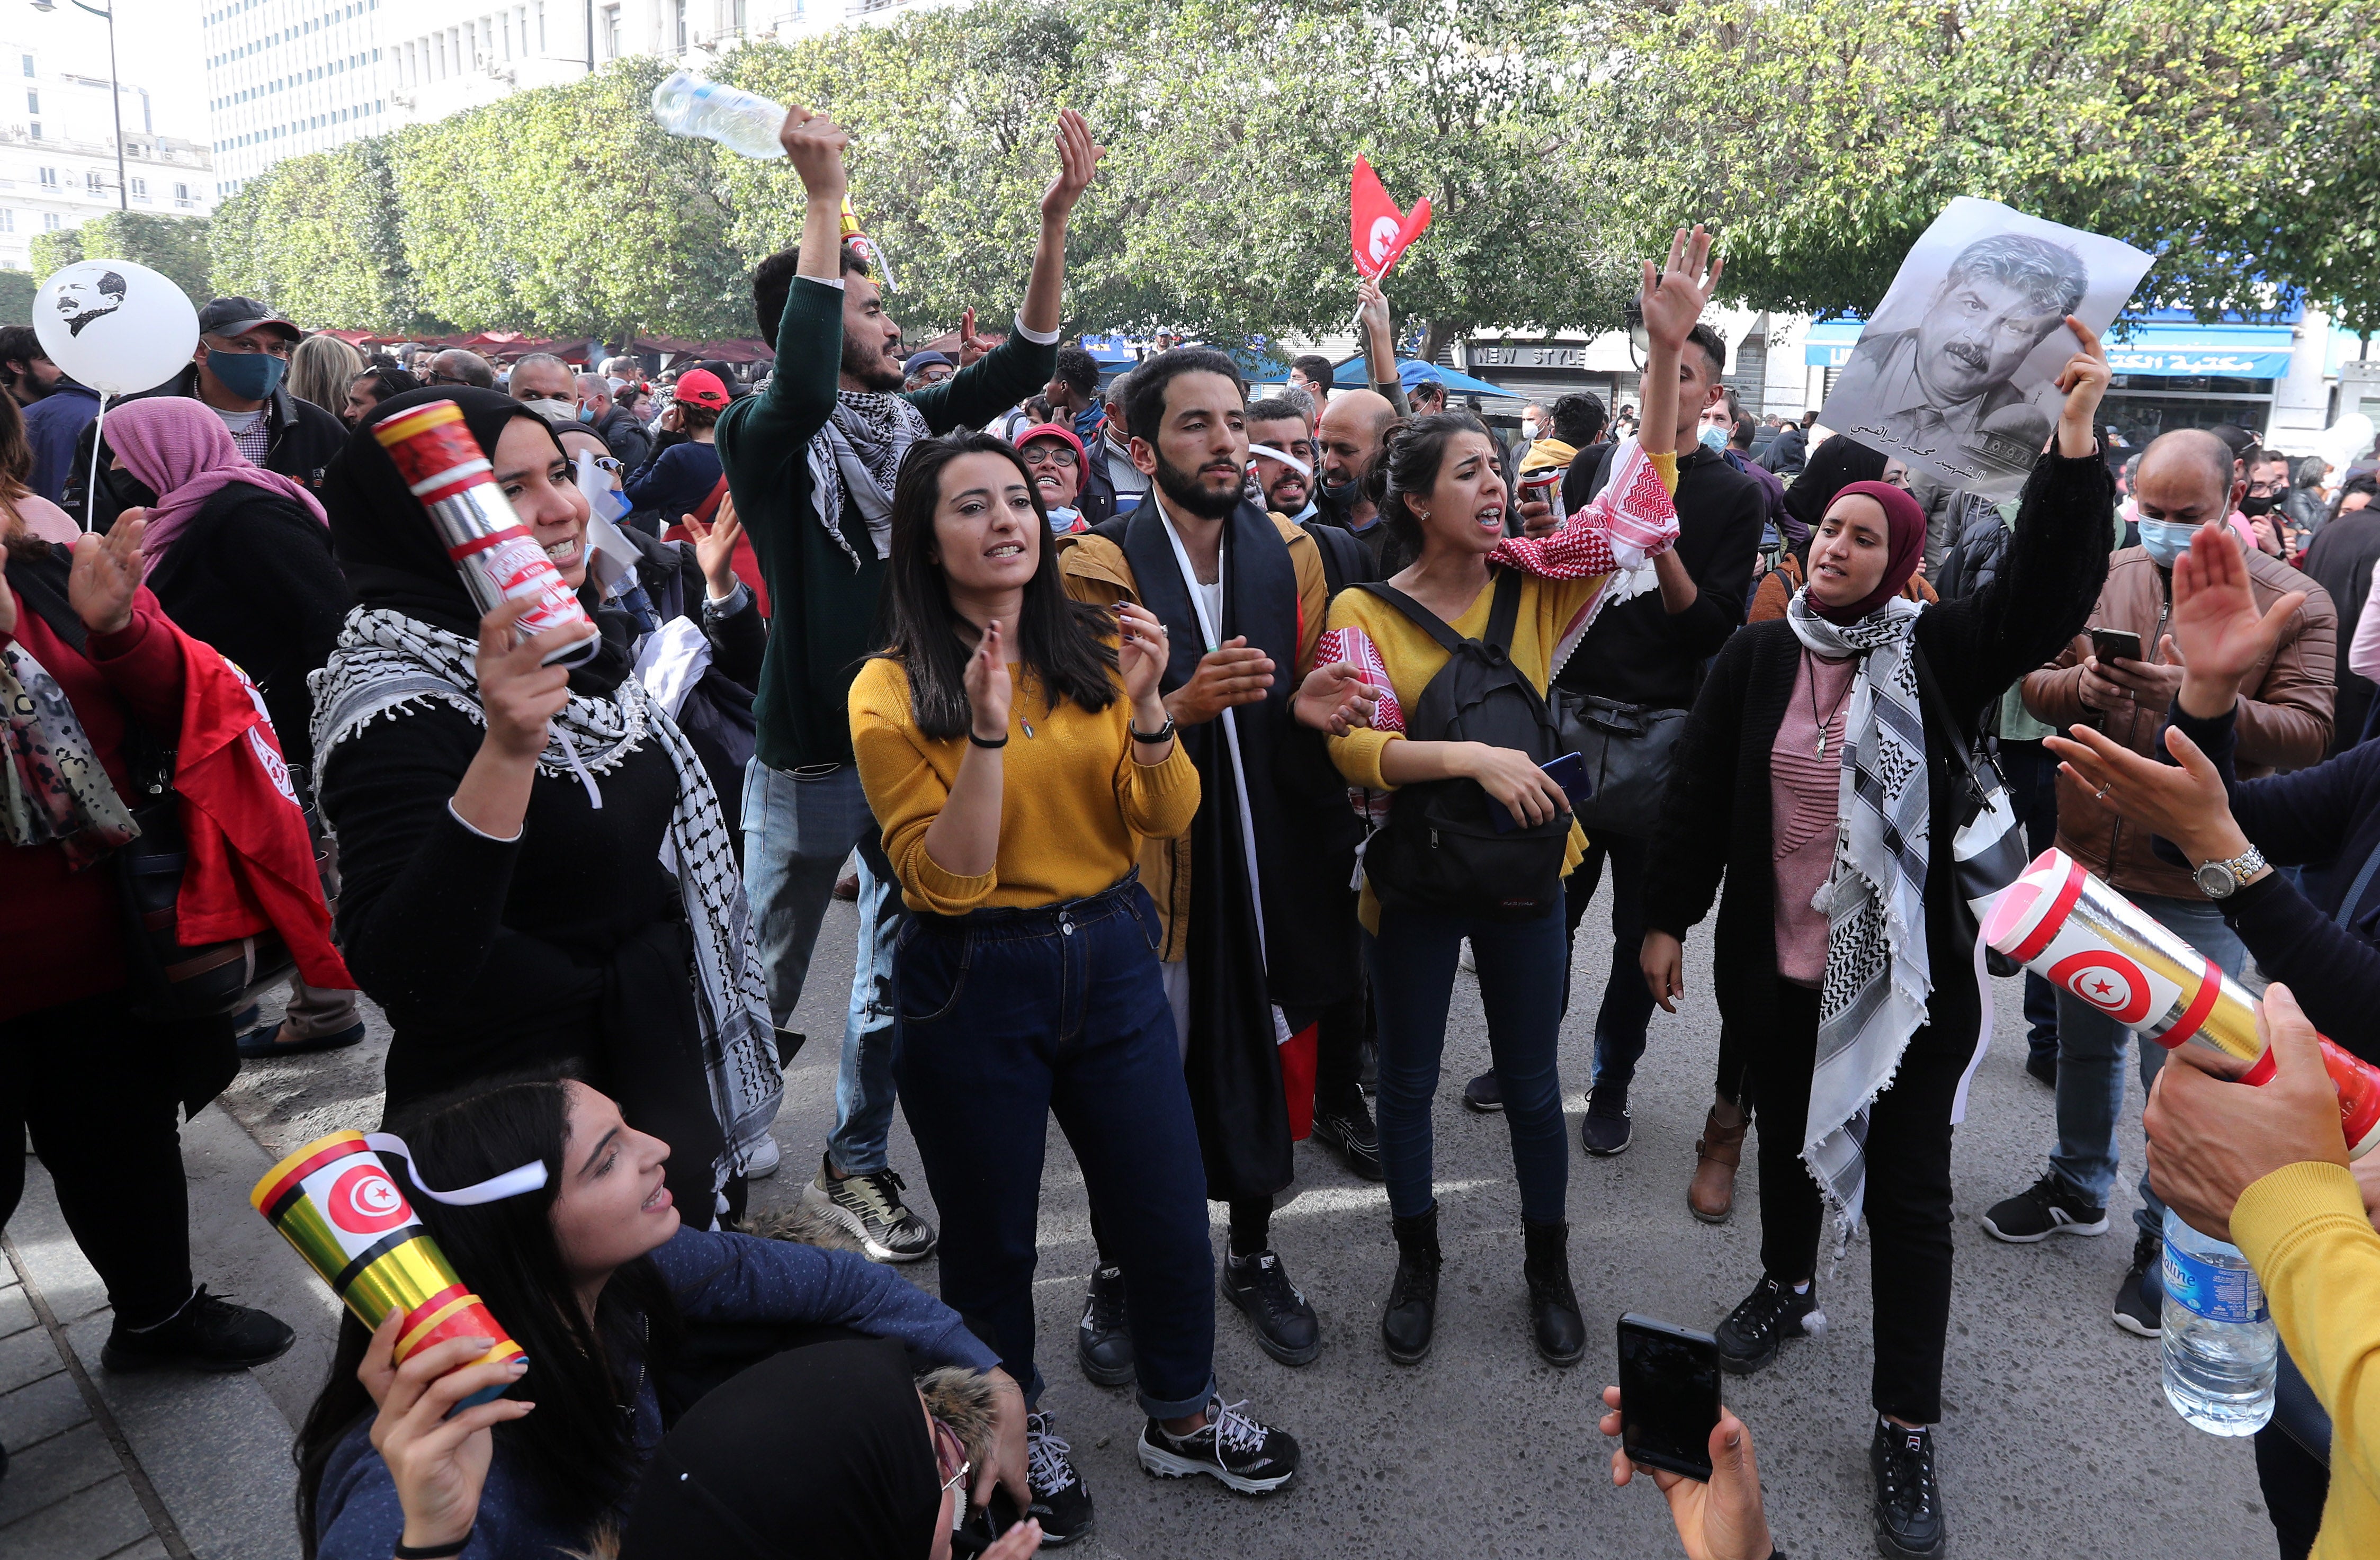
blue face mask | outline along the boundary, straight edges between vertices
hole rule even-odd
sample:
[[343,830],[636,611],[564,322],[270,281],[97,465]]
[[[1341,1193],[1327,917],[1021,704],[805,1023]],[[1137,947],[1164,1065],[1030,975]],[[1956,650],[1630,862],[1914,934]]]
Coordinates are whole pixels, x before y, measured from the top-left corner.
[[592,424],[596,419],[592,406],[581,405],[577,412],[577,420],[583,424]]
[[287,365],[285,360],[269,353],[233,353],[209,348],[206,367],[232,393],[244,399],[261,401],[271,397],[281,382]]
[[2137,522],[2141,543],[2157,565],[2169,569],[2188,548],[2197,527],[2191,526],[2142,517]]
[[1723,453],[1728,443],[1728,431],[1717,425],[1706,425],[1700,429],[1698,436],[1699,443],[1716,453]]

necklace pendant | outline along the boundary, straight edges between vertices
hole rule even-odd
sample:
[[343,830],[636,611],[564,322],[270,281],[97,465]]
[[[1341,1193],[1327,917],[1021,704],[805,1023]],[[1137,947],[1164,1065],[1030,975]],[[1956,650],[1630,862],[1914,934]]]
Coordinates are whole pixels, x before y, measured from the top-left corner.
[[1825,758],[1827,748],[1827,734],[1822,731],[1818,735],[1815,750],[1815,756],[1821,759]]

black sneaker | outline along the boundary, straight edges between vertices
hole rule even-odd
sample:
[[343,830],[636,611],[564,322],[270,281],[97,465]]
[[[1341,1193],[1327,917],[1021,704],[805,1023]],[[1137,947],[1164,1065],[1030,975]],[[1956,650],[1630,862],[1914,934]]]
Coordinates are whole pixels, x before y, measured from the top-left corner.
[[1945,1554],[1947,1536],[1935,1467],[1934,1446],[1928,1428],[1907,1429],[1878,1416],[1871,1445],[1871,1463],[1876,1483],[1876,1522],[1879,1553],[1895,1560],[1926,1560]]
[[1627,1150],[1632,1140],[1632,1124],[1627,1106],[1627,1086],[1606,1084],[1591,1089],[1580,1131],[1582,1143],[1588,1154],[1599,1156],[1611,1156]]
[[1358,1087],[1361,1093],[1369,1095],[1377,1095],[1378,1083],[1378,1047],[1377,1040],[1367,1038],[1359,1043]]
[[1828,1322],[1819,1305],[1814,1283],[1798,1294],[1790,1285],[1765,1275],[1763,1280],[1715,1331],[1720,1366],[1731,1373],[1748,1374],[1770,1363],[1789,1338],[1822,1336]]
[[1295,1480],[1301,1459],[1299,1445],[1288,1433],[1267,1426],[1239,1412],[1244,1404],[1224,1405],[1217,1397],[1207,1407],[1208,1424],[1186,1436],[1173,1437],[1155,1420],[1148,1420],[1136,1449],[1143,1469],[1153,1476],[1174,1478],[1201,1474],[1215,1477],[1237,1493],[1268,1494],[1287,1487]]
[[1093,1271],[1077,1334],[1077,1357],[1083,1372],[1091,1382],[1105,1386],[1122,1386],[1135,1380],[1135,1356],[1128,1327],[1125,1292],[1120,1266],[1105,1266]]
[[1344,1101],[1330,1107],[1318,1106],[1313,1120],[1313,1138],[1338,1156],[1351,1173],[1371,1181],[1384,1181],[1385,1172],[1376,1128],[1360,1091],[1351,1091]]
[[1254,1324],[1260,1348],[1275,1360],[1293,1366],[1308,1363],[1319,1353],[1318,1318],[1311,1305],[1289,1278],[1276,1253],[1268,1250],[1245,1257],[1228,1255],[1220,1275],[1223,1296],[1245,1313]]
[[294,1344],[294,1330],[266,1312],[233,1304],[200,1286],[179,1312],[165,1321],[145,1328],[130,1330],[118,1319],[102,1350],[102,1361],[108,1370],[121,1372],[175,1367],[227,1373],[263,1364],[280,1357]]
[[1095,1522],[1091,1497],[1070,1460],[1071,1445],[1050,1432],[1055,1415],[1034,1411],[1027,1416],[1028,1481],[1033,1498],[1026,1515],[1042,1524],[1042,1548],[1062,1547],[1089,1533]]
[[2058,1080],[2058,1051],[2054,1048],[2030,1050],[2023,1065],[2025,1072],[2043,1084],[2054,1090]]
[[2143,1338],[2156,1339],[2162,1336],[2162,1268],[2163,1242],[2160,1235],[2141,1231],[2137,1236],[2131,1266],[2118,1291],[2113,1309],[2113,1320],[2119,1327]]
[[1999,1202],[1984,1215],[1981,1221],[1988,1235],[2010,1243],[2036,1243],[2054,1234],[2098,1236],[2108,1227],[2106,1208],[2085,1203],[2053,1172],[2046,1173],[2023,1192]]
[[1463,1102],[1467,1108],[1478,1113],[1499,1113],[1504,1109],[1498,1075],[1491,1070],[1469,1080],[1463,1093]]

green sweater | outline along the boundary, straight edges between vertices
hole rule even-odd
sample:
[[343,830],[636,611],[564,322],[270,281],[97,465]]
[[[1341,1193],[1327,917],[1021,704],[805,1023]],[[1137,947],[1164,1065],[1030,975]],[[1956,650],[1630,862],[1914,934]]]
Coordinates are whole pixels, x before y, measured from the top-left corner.
[[[846,499],[842,523],[861,560],[857,565],[815,516],[808,448],[836,406],[843,340],[841,288],[796,276],[781,320],[775,374],[766,393],[735,401],[717,420],[716,447],[739,515],[763,573],[774,614],[757,691],[758,754],[762,763],[779,770],[853,762],[847,695],[863,658],[877,645],[879,596],[885,570]],[[1047,383],[1055,367],[1056,348],[1013,333],[1004,344],[944,382],[907,394],[934,433],[982,424]]]

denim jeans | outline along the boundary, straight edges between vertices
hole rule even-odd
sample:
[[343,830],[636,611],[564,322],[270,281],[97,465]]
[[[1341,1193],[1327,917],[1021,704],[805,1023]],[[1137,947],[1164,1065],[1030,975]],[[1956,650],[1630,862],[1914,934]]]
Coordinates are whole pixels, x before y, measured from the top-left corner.
[[1382,907],[1378,935],[1366,940],[1366,954],[1376,995],[1380,1053],[1378,1126],[1391,1212],[1402,1217],[1422,1215],[1433,1203],[1431,1107],[1438,1080],[1460,943],[1467,937],[1472,946],[1525,1218],[1548,1223],[1564,1220],[1569,1158],[1556,1054],[1564,980],[1564,928],[1561,914],[1550,909],[1537,920],[1513,923]]
[[[2058,1141],[2049,1162],[2062,1181],[2095,1205],[2106,1206],[2117,1182],[2119,1164],[2115,1128],[2125,1100],[2124,1054],[2131,1031],[2067,991],[2057,992],[2059,1056],[2056,1104]],[[2245,963],[2245,947],[2211,901],[2133,894],[2133,902],[2235,978]],[[2137,1183],[2143,1204],[2133,1215],[2140,1231],[2161,1233],[2164,1206],[2153,1192],[2144,1168]],[[2152,1042],[2137,1044],[2143,1098],[2163,1062],[2164,1048]]]
[[[1585,856],[1565,884],[1565,926],[1571,944],[1598,887],[1607,857],[1610,870],[1612,952],[1596,1022],[1593,1083],[1609,1082],[1624,1092],[1646,1045],[1647,1027],[1656,1005],[1641,971],[1640,957],[1645,933],[1641,893],[1650,849],[1645,840],[1609,834],[1592,838]],[[1569,951],[1566,948],[1562,1012],[1569,1009]]]
[[1162,940],[1156,907],[1134,877],[1098,895],[1042,908],[982,910],[960,918],[909,914],[899,935],[894,964],[904,1046],[892,1070],[943,1230],[940,1254],[941,1296],[990,1348],[1034,1403],[1044,1385],[1034,1361],[1037,1228],[1048,1119],[1054,1114],[1079,1163],[1094,1217],[1123,1268],[1141,1409],[1152,1418],[1176,1419],[1203,1409],[1213,1392],[1214,1283],[1203,1160],[1157,957]]
[[860,925],[836,1087],[837,1121],[828,1144],[828,1157],[844,1174],[870,1173],[886,1168],[886,1144],[893,1106],[892,1063],[900,1041],[892,990],[892,946],[905,913],[855,766],[820,766],[795,771],[773,770],[755,758],[747,765],[743,808],[746,883],[773,1020],[782,1030],[794,1022],[822,920],[843,865],[856,845],[861,857]]

